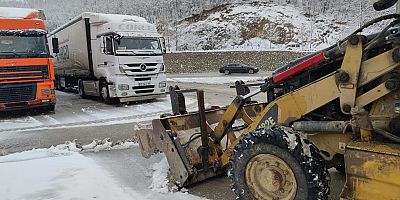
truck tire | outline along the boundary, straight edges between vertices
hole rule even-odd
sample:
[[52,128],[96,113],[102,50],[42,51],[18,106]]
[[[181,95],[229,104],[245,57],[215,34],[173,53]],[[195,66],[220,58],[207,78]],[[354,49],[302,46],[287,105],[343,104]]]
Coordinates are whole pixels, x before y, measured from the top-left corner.
[[243,137],[235,148],[230,159],[230,168],[228,173],[233,183],[232,188],[238,198],[243,200],[262,199],[291,199],[302,200],[327,199],[329,192],[329,174],[324,161],[320,155],[316,147],[307,140],[302,138],[297,134],[286,128],[275,127],[270,129],[259,129]]
[[339,165],[334,168],[340,173],[340,174],[345,175],[346,173],[345,165],[343,164],[341,165]]
[[105,81],[101,81],[100,84],[100,97],[103,101],[103,102],[107,104],[111,104],[112,103],[112,99],[110,98],[108,85],[107,84]]
[[229,75],[230,73],[230,71],[229,70],[225,70],[224,73],[225,75]]
[[254,74],[254,70],[252,69],[251,69],[247,72],[250,74]]
[[61,86],[60,82],[59,77],[56,77],[55,84],[55,86],[56,90],[57,90],[61,91]]
[[55,112],[55,105],[49,105],[47,108],[48,111],[51,112]]
[[78,80],[78,94],[83,98],[87,98],[87,96],[85,92],[84,87],[82,80]]

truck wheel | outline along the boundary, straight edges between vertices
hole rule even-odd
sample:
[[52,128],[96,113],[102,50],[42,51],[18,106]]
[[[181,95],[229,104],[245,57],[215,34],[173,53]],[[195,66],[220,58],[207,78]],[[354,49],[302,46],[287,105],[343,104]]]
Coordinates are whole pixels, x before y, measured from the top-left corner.
[[334,168],[340,173],[344,175],[346,174],[345,165],[343,164],[341,165],[339,165]]
[[225,75],[229,75],[230,73],[230,71],[229,70],[225,70],[224,73]]
[[61,84],[58,76],[57,78],[56,76],[55,85],[56,90],[62,91],[61,90]]
[[47,110],[50,112],[54,112],[55,110],[55,105],[51,105],[47,107]]
[[235,148],[230,159],[230,166],[229,175],[233,183],[233,190],[239,199],[246,200],[258,199],[285,200],[292,200],[290,199],[302,200],[327,199],[329,192],[329,175],[324,161],[319,154],[317,148],[307,140],[302,138],[291,130],[286,128],[275,127],[270,129],[259,129],[243,137]]
[[254,74],[254,70],[252,69],[251,69],[247,72],[250,74]]
[[107,104],[111,104],[112,102],[111,97],[110,99],[109,91],[107,83],[103,81],[100,85],[101,85],[100,90],[100,96],[103,101]]
[[87,96],[85,92],[84,87],[82,80],[79,80],[78,83],[78,91],[79,95],[83,98],[87,98]]

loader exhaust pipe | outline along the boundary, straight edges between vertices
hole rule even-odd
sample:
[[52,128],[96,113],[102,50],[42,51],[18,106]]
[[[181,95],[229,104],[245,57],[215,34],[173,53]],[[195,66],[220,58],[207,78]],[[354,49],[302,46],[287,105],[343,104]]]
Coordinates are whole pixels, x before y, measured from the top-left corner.
[[293,123],[293,129],[298,131],[313,132],[339,132],[343,133],[344,132],[351,131],[351,126],[349,122],[347,121],[300,121],[302,122],[297,122]]

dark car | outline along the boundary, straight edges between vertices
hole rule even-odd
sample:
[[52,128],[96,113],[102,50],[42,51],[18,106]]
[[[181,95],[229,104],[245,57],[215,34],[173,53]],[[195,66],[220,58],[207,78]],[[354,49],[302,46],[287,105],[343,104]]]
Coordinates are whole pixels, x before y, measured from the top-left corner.
[[253,74],[258,72],[259,70],[259,69],[255,67],[249,66],[242,64],[227,64],[225,65],[219,69],[219,72],[227,75],[231,73],[246,73]]

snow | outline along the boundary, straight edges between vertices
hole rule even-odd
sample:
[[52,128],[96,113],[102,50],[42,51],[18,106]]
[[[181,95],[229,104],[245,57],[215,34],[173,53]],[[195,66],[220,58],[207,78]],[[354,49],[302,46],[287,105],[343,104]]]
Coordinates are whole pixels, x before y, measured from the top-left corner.
[[16,8],[4,7],[0,7],[0,19],[1,17],[10,18],[24,18],[30,14],[30,13],[34,12],[38,12],[37,10],[25,8]]
[[[169,169],[168,164],[165,158],[159,163],[154,164],[152,168],[153,172],[151,186],[154,190],[144,191],[138,191],[119,182],[111,173],[101,166],[97,162],[86,156],[75,151],[77,149],[73,141],[65,144],[59,145],[46,149],[36,149],[0,157],[0,195],[2,200],[21,200],[25,199],[36,200],[55,199],[59,200],[82,199],[94,199],[107,200],[111,199],[126,200],[142,200],[151,199],[161,193],[165,195],[163,199],[179,199],[196,200],[201,198],[185,193],[179,192],[173,193],[168,191],[168,185],[167,176]],[[130,146],[133,144],[129,142],[119,146]]]
[[16,153],[0,157],[0,163],[16,162],[23,161],[32,160],[51,157],[66,156],[72,155],[72,154],[77,151],[76,146],[69,149],[69,145],[58,145],[55,147],[53,146],[47,149],[33,149],[33,150]]
[[169,183],[168,178],[169,166],[166,158],[163,158],[159,163],[155,163],[152,167],[153,172],[152,177],[152,182],[150,186],[148,187],[154,191],[161,193],[169,193],[169,189],[168,185]]
[[[5,157],[12,157],[13,162],[4,162],[0,163],[0,183],[2,187],[0,190],[0,195],[4,200],[35,199],[57,199],[61,200],[78,199],[119,199],[123,200],[134,199],[144,199],[134,191],[121,187],[117,181],[106,171],[99,166],[92,160],[76,152],[71,152],[68,154],[59,154],[55,157],[53,150],[49,149],[47,153],[49,156],[38,157],[36,151],[30,151],[17,154],[13,154]],[[41,153],[46,155],[46,150],[42,150]]]
[[126,141],[114,143],[108,138],[101,140],[93,140],[90,144],[82,145],[82,151],[85,152],[97,152],[107,150],[119,150],[132,148],[140,146],[138,145],[140,144],[130,141]]
[[[59,100],[57,103],[55,114],[48,113],[40,115],[25,116],[0,119],[0,131],[15,132],[21,132],[25,131],[58,129],[68,127],[83,127],[105,125],[109,125],[133,123],[147,121],[157,118],[164,113],[171,112],[170,98],[163,98],[147,103],[142,102],[137,104],[132,104],[123,106],[113,105],[107,105],[101,102],[93,100],[83,100],[76,94],[72,94],[56,91],[56,94]],[[186,101],[188,109],[196,106],[196,101],[190,98],[186,98]]]
[[22,117],[15,119],[8,119],[0,120],[0,124],[1,124],[0,130],[3,129],[13,128],[16,129],[28,127],[37,126],[43,125],[43,123],[36,119],[30,116],[26,116],[28,117]]
[[181,78],[167,78],[167,81],[181,83],[194,83],[213,84],[231,84],[241,80],[245,82],[249,82],[262,81],[266,78],[258,76],[253,77],[249,77],[231,76],[225,76],[223,77],[201,77]]
[[290,131],[285,130],[287,129],[283,129],[286,134],[287,135],[283,135],[284,139],[288,142],[288,145],[289,149],[294,150],[296,147],[298,143],[297,140],[296,134],[295,134]]

